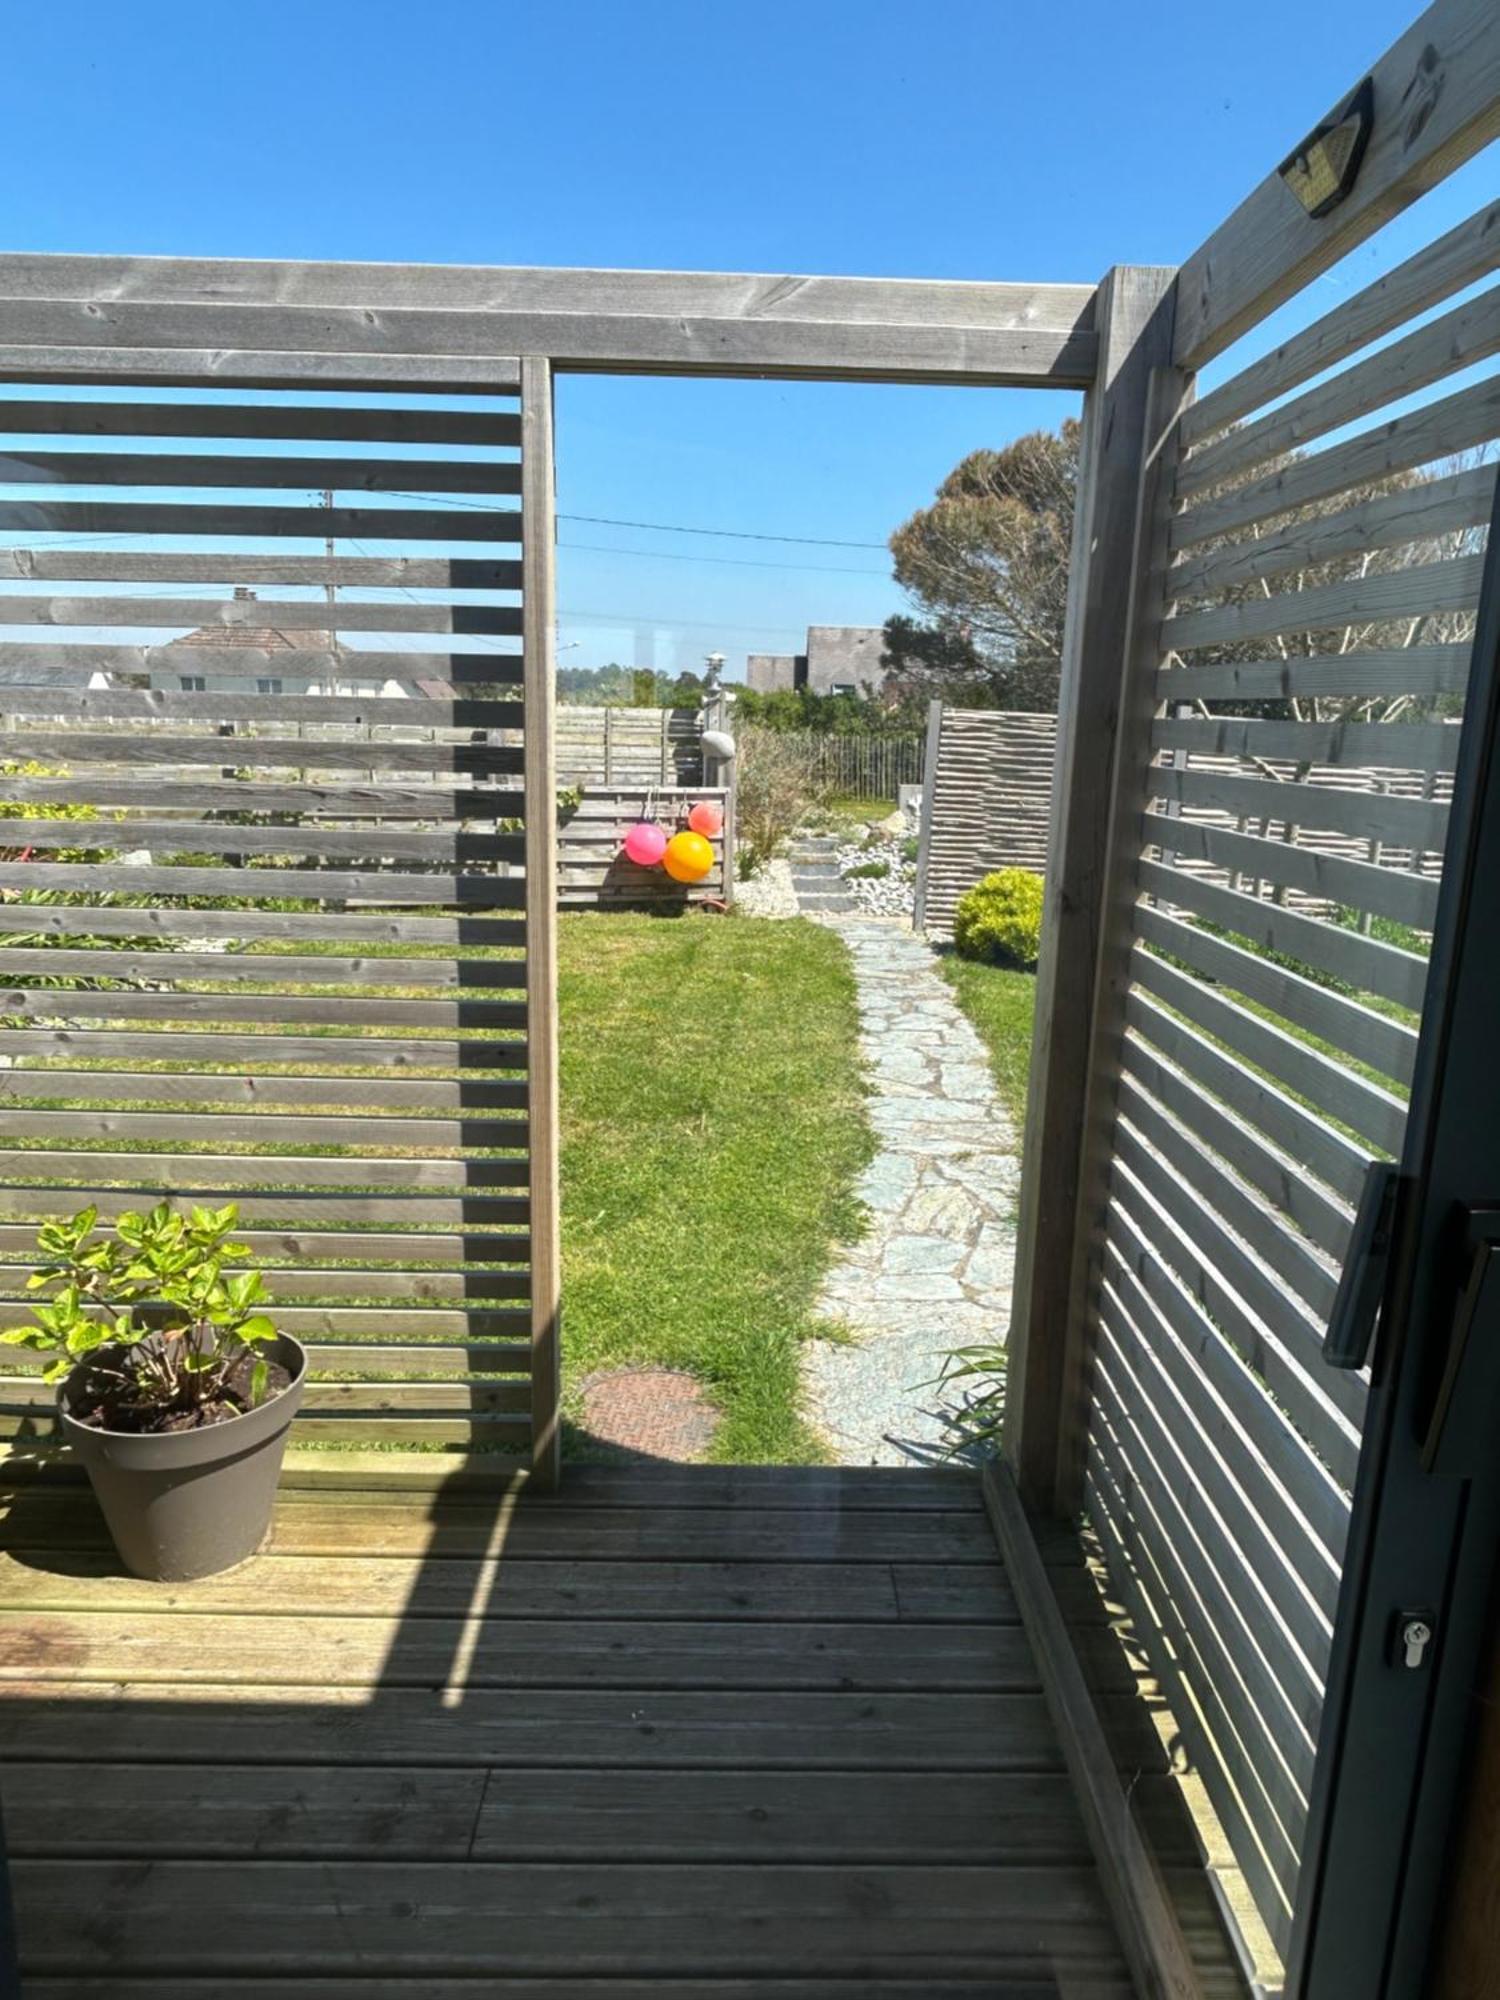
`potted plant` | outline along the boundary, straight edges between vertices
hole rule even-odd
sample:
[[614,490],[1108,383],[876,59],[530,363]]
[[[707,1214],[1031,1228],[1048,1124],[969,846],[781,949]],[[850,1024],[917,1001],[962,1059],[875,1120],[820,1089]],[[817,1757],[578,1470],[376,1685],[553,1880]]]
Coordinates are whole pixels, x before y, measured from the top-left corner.
[[289,1427],[300,1402],[306,1371],[306,1351],[261,1311],[265,1284],[258,1270],[226,1268],[251,1253],[231,1238],[239,1217],[236,1205],[178,1213],[165,1201],[146,1214],[124,1213],[110,1231],[98,1231],[96,1207],[41,1228],[30,1290],[51,1295],[32,1309],[37,1324],[0,1331],[0,1340],[50,1355],[45,1378],[57,1382],[60,1428],[86,1467],[118,1552],[132,1573],[157,1580],[183,1580],[219,1572],[255,1553],[268,1529]]

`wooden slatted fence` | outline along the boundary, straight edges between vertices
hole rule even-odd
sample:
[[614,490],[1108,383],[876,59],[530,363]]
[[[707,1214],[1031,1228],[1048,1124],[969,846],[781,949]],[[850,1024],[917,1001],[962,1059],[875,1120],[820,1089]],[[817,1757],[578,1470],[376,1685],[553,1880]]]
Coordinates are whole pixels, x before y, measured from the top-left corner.
[[702,730],[697,711],[689,708],[634,708],[563,704],[556,711],[556,754],[558,783],[563,786],[637,787],[646,785],[691,786],[704,782]]
[[896,732],[888,734],[794,731],[789,733],[809,760],[809,774],[815,783],[833,793],[866,800],[896,800],[901,785],[922,783],[924,750],[921,735]]
[[[482,1449],[550,1473],[555,1447],[555,1239],[550,1032],[554,782],[550,748],[550,371],[498,362],[456,409],[433,409],[412,396],[349,401],[199,387],[183,402],[122,401],[110,390],[58,401],[36,386],[0,401],[7,487],[0,569],[4,846],[0,851],[0,1149],[0,1325],[24,1319],[24,1270],[36,1222],[95,1201],[106,1217],[159,1197],[239,1200],[247,1239],[266,1262],[276,1319],[310,1346],[314,1373],[298,1428],[302,1443]],[[13,1359],[0,1386],[6,1429],[33,1428],[51,1395]],[[490,496],[490,507],[402,504],[411,492]]]
[[1022,867],[1044,875],[1057,731],[1055,715],[960,709],[933,702],[929,724],[914,925],[936,936],[950,936],[959,897],[985,874],[1004,867]]
[[[566,814],[559,836],[559,902],[565,906],[678,908],[707,901],[728,902],[733,892],[732,793],[722,787],[648,785],[633,787],[587,786],[576,808]],[[710,873],[699,884],[679,885],[660,868],[639,868],[619,852],[628,829],[647,814],[667,831],[673,827],[693,804],[701,800],[717,803],[726,816],[723,830],[710,839],[715,861]]]
[[[1095,1233],[1088,1295],[1086,1504],[1269,1936],[1284,1954],[1290,1938],[1366,1382],[1325,1365],[1320,1347],[1367,1164],[1400,1150],[1456,756],[1500,412],[1496,375],[1450,381],[1500,350],[1500,287],[1449,308],[1447,302],[1493,273],[1496,212],[1491,208],[1362,290],[1203,397],[1169,431],[1159,531],[1170,565],[1147,649],[1158,709],[1138,763],[1121,769],[1114,890],[1129,909],[1117,1005],[1095,1043],[1094,1101],[1106,1105],[1104,1215]],[[1387,412],[1421,389],[1421,406]]]

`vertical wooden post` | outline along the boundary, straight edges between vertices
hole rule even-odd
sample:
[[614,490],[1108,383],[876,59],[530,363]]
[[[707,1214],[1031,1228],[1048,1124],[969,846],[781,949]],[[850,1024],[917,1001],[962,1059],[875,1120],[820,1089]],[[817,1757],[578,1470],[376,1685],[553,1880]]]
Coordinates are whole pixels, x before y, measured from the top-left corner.
[[561,1290],[558,1171],[559,1119],[558,1076],[556,790],[554,733],[555,661],[553,370],[545,356],[522,360],[522,497],[524,758],[530,1198],[532,1483],[549,1489],[557,1484],[560,1464],[560,1316]]
[[929,861],[942,723],[943,705],[939,698],[929,701],[927,721],[916,882],[914,896],[913,929],[919,932],[925,929]]
[[1140,666],[1131,620],[1147,611],[1130,603],[1142,510],[1154,490],[1147,478],[1147,409],[1154,372],[1170,364],[1175,296],[1169,268],[1121,266],[1110,270],[1097,292],[1098,374],[1085,402],[1059,703],[1058,737],[1048,837],[1048,862],[1024,1151],[1003,1447],[1024,1497],[1036,1509],[1063,1514],[1076,1510],[1080,1495],[1086,1286],[1080,1276],[1080,1232],[1091,1224],[1086,1206],[1097,1199],[1097,1161],[1085,1160],[1091,1054],[1096,1040],[1100,942],[1108,900],[1107,861],[1119,724]]

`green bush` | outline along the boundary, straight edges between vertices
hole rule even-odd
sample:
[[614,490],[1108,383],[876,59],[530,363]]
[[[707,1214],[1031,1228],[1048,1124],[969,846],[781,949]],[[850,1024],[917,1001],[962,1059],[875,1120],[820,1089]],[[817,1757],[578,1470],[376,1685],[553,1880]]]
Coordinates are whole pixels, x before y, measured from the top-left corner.
[[845,879],[884,879],[890,875],[890,863],[883,859],[864,862],[853,865],[844,870]]
[[1025,869],[1006,868],[987,875],[960,898],[955,912],[954,941],[959,954],[968,958],[1025,968],[1034,966],[1038,957],[1043,905],[1043,877]]

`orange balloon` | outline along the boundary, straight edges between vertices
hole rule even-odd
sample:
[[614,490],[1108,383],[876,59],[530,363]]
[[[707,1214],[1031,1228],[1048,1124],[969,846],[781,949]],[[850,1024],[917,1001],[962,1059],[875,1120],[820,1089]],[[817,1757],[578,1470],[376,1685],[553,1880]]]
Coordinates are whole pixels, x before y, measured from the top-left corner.
[[722,832],[724,820],[722,809],[715,803],[708,801],[700,801],[693,806],[688,816],[689,829],[706,836],[715,836]]
[[681,831],[673,835],[666,848],[662,864],[670,877],[681,883],[688,884],[700,881],[708,875],[713,865],[713,852],[710,843],[702,834],[692,831]]

